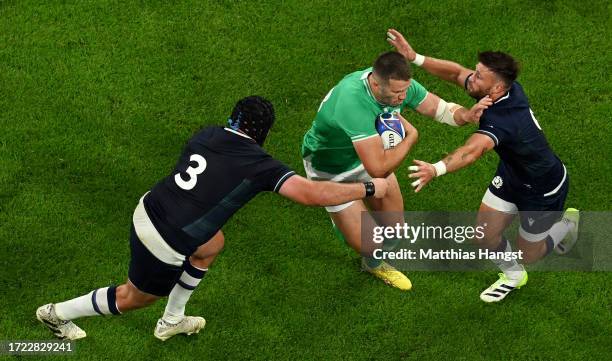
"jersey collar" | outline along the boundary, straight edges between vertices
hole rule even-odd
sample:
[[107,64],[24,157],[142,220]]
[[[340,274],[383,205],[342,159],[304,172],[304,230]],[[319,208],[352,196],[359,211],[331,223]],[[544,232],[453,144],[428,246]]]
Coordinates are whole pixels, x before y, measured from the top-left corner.
[[380,103],[375,97],[370,87],[368,79],[370,74],[373,72],[369,71],[368,72],[364,72],[361,77],[361,79],[368,94],[375,102],[381,106],[387,106],[387,105]]
[[496,104],[500,102],[509,98],[510,98],[510,91],[508,91],[505,95],[494,102],[493,104]]

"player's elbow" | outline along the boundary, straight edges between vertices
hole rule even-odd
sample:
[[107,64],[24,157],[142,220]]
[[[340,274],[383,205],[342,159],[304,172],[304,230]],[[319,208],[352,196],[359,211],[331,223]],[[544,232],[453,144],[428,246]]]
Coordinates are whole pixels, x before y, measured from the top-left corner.
[[391,170],[387,170],[381,169],[372,172],[368,172],[369,175],[373,178],[385,178],[391,174],[392,172]]
[[364,167],[366,171],[371,177],[376,178],[384,178],[388,176],[393,170],[388,168],[391,168],[387,166],[385,161],[379,161],[381,162],[376,162],[376,164],[364,164]]

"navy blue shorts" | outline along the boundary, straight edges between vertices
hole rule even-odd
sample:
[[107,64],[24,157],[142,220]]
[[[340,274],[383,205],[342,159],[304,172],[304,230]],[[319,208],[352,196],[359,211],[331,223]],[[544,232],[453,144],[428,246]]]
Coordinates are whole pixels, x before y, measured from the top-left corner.
[[172,289],[177,282],[183,272],[183,268],[164,263],[155,257],[142,243],[138,237],[132,223],[130,238],[130,244],[131,256],[128,274],[129,279],[134,285],[139,290],[150,294],[162,297],[169,295]]
[[567,197],[569,189],[569,176],[566,171],[564,178],[554,193],[550,194],[545,194],[537,193],[524,186],[514,186],[520,182],[512,181],[505,173],[503,167],[499,167],[483,199],[483,203],[497,210],[509,213],[518,213],[520,218],[521,232],[522,237],[530,241],[537,241],[546,236],[546,232],[561,218],[563,214],[565,201]]

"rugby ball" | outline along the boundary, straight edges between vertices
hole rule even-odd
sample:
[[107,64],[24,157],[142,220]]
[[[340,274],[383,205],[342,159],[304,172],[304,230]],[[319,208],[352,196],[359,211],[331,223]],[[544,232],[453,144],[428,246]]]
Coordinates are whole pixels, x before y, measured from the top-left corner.
[[385,112],[380,114],[376,118],[375,123],[375,127],[377,131],[381,137],[383,142],[384,149],[389,149],[393,148],[402,141],[405,136],[405,130],[401,121],[394,113]]

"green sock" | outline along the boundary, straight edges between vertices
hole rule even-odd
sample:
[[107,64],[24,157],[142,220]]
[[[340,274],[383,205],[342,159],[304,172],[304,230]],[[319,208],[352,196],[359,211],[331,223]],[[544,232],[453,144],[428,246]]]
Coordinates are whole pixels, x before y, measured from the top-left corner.
[[383,242],[383,250],[387,251],[391,251],[395,249],[401,240],[398,238],[393,238],[391,239],[385,239]]
[[332,221],[333,229],[337,237],[344,242],[347,243],[345,238],[344,236],[337,226]]
[[374,258],[372,257],[364,257],[365,262],[368,267],[371,268],[375,268],[382,264],[383,260]]
[[[394,239],[385,239],[383,243],[383,250],[387,251],[391,251],[396,248],[400,241],[400,239],[396,238],[392,238]],[[367,265],[368,267],[373,268],[378,267],[383,261],[383,260],[372,258],[374,257],[364,257]]]

